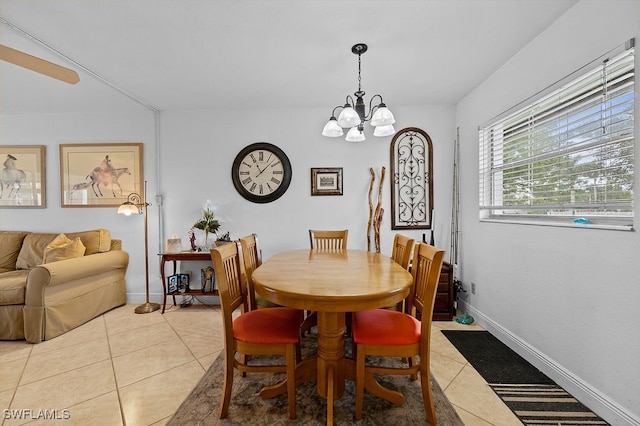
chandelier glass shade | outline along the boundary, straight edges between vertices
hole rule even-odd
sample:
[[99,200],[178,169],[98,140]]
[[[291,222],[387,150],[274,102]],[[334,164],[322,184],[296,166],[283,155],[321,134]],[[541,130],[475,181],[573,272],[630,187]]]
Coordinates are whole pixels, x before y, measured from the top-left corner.
[[[365,93],[361,87],[361,55],[367,51],[367,44],[360,43],[352,46],[352,53],[358,55],[358,89],[354,94],[356,99],[354,103],[352,95],[347,95],[346,100],[344,105],[335,107],[328,122],[324,126],[322,134],[327,137],[339,137],[344,135],[344,129],[350,129],[347,133],[346,140],[352,142],[359,142],[365,140],[364,129],[364,125],[368,120],[371,126],[375,127],[374,132],[374,136],[382,137],[391,135],[395,133],[393,125],[396,122],[394,116],[384,103],[381,95],[377,94],[372,97],[369,103],[369,110],[367,113],[364,98]],[[336,119],[336,110],[341,109],[340,113]],[[374,105],[374,100],[379,99],[379,103]]]

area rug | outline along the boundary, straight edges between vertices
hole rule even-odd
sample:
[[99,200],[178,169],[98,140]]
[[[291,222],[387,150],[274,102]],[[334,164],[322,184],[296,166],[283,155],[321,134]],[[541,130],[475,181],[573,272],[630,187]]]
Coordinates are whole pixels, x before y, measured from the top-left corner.
[[555,382],[497,339],[487,331],[474,331],[442,330],[442,332],[465,358],[487,382],[494,391],[525,425],[552,425],[556,426],[581,425],[607,425],[609,424],[559,386]]
[[[223,386],[223,354],[220,354],[191,393],[181,405],[167,425],[173,426],[196,425],[274,425],[278,424],[297,425],[326,425],[326,401],[317,394],[316,381],[309,381],[297,387],[296,394],[296,420],[288,420],[286,394],[267,400],[262,400],[258,395],[261,388],[283,380],[285,374],[261,373],[248,374],[243,378],[236,371],[228,417],[220,421],[217,416]],[[360,425],[406,425],[427,424],[422,400],[420,382],[410,380],[409,376],[390,376],[382,375],[377,377],[379,382],[384,386],[403,393],[405,397],[404,406],[397,407],[389,402],[365,392],[363,418],[357,422],[353,420],[355,405],[355,383],[347,380],[345,392],[341,398],[334,402],[334,424],[339,425],[355,424]],[[464,424],[434,378],[431,379],[438,424],[450,426],[463,426]],[[303,358],[314,355],[317,348],[317,336],[311,333],[302,340]],[[378,363],[400,363],[400,360],[385,360]],[[260,358],[260,362],[270,362],[277,358]]]

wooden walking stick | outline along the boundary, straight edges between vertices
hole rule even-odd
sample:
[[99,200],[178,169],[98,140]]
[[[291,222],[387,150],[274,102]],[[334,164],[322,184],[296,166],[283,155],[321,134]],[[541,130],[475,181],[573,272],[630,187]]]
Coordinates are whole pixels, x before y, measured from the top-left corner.
[[371,251],[370,247],[371,239],[370,235],[373,224],[373,214],[374,212],[372,198],[372,194],[375,177],[375,171],[371,166],[370,171],[371,176],[368,195],[369,205],[369,217],[367,227],[367,251]]
[[374,215],[374,223],[375,241],[376,253],[380,253],[380,225],[382,217],[384,211],[382,207],[382,191],[386,168],[383,166],[381,170],[381,175],[379,184],[378,189],[378,199],[377,204]]

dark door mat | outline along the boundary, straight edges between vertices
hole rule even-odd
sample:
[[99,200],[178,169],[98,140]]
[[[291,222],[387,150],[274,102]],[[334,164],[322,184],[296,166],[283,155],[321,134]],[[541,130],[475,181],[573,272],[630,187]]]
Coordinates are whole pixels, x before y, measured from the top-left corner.
[[487,331],[475,331],[441,330],[447,338],[474,368],[487,382],[494,391],[521,421],[524,425],[609,425],[602,419],[560,387],[551,379]]
[[516,384],[520,383],[537,384],[554,384],[552,380],[488,332],[484,331],[473,331],[441,330],[447,338],[484,378],[489,383]]

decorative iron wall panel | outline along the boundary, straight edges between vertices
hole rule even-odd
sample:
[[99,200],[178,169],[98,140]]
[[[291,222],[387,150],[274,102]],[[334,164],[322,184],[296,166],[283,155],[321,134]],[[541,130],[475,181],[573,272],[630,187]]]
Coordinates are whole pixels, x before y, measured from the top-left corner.
[[420,129],[411,127],[403,129],[397,133],[392,140],[390,148],[391,194],[392,229],[431,229],[433,210],[432,143],[427,133]]

